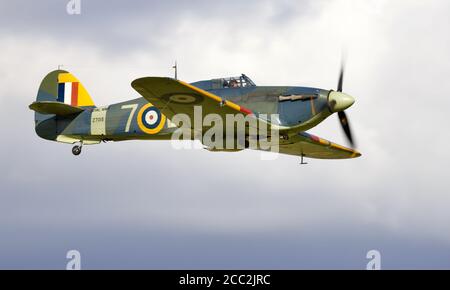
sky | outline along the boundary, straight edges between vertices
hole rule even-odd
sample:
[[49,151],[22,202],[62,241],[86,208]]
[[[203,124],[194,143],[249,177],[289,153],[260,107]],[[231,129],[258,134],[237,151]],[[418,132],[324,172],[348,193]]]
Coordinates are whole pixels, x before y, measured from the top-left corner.
[[[252,0],[244,1],[155,1],[81,0],[81,15],[69,15],[66,10],[68,0],[14,1],[0,0],[0,124],[0,245],[0,269],[65,269],[69,250],[79,250],[83,269],[366,269],[368,250],[379,250],[382,269],[450,269],[450,186],[447,169],[450,153],[445,148],[450,139],[446,114],[450,108],[448,76],[450,72],[450,2],[444,0],[354,1],[347,0],[325,1]],[[261,161],[259,152],[214,153],[203,150],[174,150],[169,142],[134,141],[85,146],[80,157],[71,156],[71,146],[39,139],[34,132],[33,112],[27,106],[35,100],[40,82],[46,74],[61,65],[79,78],[99,106],[139,97],[129,84],[136,78],[147,76],[173,76],[172,64],[178,60],[179,78],[187,82],[246,73],[259,85],[292,85],[335,89],[342,55],[346,58],[345,92],[355,97],[356,103],[347,111],[362,158],[351,160],[308,160],[308,166],[300,166],[298,158],[286,155],[270,161]],[[338,143],[346,144],[336,116],[332,116],[309,132]]]

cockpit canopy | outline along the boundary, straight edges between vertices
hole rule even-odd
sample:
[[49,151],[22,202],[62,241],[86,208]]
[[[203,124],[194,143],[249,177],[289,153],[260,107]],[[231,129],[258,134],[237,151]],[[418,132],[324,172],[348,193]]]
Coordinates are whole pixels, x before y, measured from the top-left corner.
[[223,78],[201,81],[193,83],[191,84],[195,86],[205,90],[209,90],[229,88],[237,88],[254,87],[256,86],[254,82],[247,76],[244,74],[240,75],[242,76],[235,77]]
[[223,88],[237,88],[248,87],[252,87],[256,86],[254,82],[248,77],[244,74],[240,75],[242,76],[236,77],[224,78],[213,80],[213,82],[218,82],[219,86],[221,84]]

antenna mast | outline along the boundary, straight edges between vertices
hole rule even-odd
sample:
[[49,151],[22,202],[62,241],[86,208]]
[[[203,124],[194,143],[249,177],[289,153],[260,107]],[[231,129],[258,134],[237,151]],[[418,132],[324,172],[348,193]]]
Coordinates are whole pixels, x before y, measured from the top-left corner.
[[175,61],[175,65],[172,67],[174,70],[175,78],[174,76],[175,80],[178,80],[178,70],[177,61]]

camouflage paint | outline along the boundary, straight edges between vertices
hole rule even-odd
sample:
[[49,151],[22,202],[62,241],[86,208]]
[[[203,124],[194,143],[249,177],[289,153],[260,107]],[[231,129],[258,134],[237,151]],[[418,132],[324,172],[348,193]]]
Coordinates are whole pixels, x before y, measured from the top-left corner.
[[[72,91],[71,104],[76,103],[85,110],[80,113],[68,116],[60,116],[35,113],[35,123],[37,135],[45,139],[68,143],[82,141],[87,144],[103,141],[148,140],[170,140],[173,133],[177,128],[163,115],[144,98],[140,98],[99,108],[95,107],[89,95],[80,82],[66,71],[58,70],[50,73],[45,77],[40,86],[37,97],[37,102],[49,101],[53,102],[61,100],[61,83],[69,82],[69,86],[76,87],[75,93],[83,92],[82,98],[76,98]],[[302,132],[315,126],[332,114],[328,106],[328,96],[331,91],[314,88],[279,86],[252,86],[233,88],[217,88],[217,80],[210,80],[193,83],[189,87],[200,92],[207,91],[210,97],[244,114],[253,114],[257,117],[263,115],[279,114],[279,118],[274,125],[279,126],[290,138],[280,141],[281,148],[288,154],[309,156],[304,154],[302,148],[294,148],[303,142],[313,145],[318,143],[329,148],[342,150],[344,153],[336,158],[347,158],[360,156],[356,151],[327,141],[322,142]],[[194,99],[202,95],[194,96],[181,96],[179,101],[201,101]],[[308,154],[311,158],[328,158],[326,154],[319,154]],[[87,104],[83,107],[79,102]],[[177,97],[172,94],[171,98]]]

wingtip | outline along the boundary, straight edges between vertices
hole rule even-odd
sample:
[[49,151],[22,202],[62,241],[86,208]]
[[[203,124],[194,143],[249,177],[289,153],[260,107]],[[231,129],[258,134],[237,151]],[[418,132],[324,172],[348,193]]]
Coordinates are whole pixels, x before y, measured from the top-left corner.
[[357,158],[362,156],[362,154],[360,152],[356,151],[354,151],[353,155],[352,153],[352,158]]

